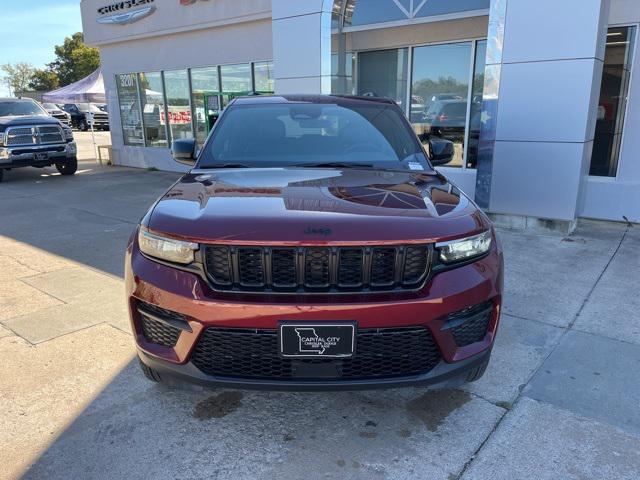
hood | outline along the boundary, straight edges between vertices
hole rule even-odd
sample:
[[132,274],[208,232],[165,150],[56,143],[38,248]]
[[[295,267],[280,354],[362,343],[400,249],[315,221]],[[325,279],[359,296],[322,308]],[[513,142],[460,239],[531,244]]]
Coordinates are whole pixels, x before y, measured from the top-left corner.
[[467,197],[440,175],[434,172],[399,172],[347,169],[275,168],[265,169],[246,169],[195,170],[181,178],[156,204],[147,220],[149,229],[175,237],[204,242],[299,244],[366,243],[446,240],[482,231],[489,225],[488,220]]
[[12,116],[0,117],[0,127],[18,126],[25,125],[46,125],[50,124],[55,125],[59,125],[59,120],[49,116],[45,115],[36,115],[34,116]]

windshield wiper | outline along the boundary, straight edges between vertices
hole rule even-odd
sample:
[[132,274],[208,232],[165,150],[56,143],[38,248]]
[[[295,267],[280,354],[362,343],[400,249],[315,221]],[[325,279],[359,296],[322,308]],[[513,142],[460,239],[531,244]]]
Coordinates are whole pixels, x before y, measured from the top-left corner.
[[373,168],[373,164],[367,163],[336,162],[326,162],[322,163],[306,163],[291,165],[295,167],[299,167],[320,168]]
[[198,167],[201,169],[213,169],[238,168],[253,168],[252,166],[244,164],[236,163],[227,163],[223,164],[215,164]]

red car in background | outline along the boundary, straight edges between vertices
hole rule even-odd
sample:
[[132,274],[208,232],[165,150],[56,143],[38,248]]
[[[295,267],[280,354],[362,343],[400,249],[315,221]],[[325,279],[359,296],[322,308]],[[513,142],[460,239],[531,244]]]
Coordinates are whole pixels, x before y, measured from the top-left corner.
[[194,140],[177,140],[172,147],[175,160],[194,166],[151,207],[130,239],[126,256],[126,295],[142,368],[149,379],[171,383],[184,381],[223,387],[305,390],[353,389],[437,384],[450,386],[479,379],[487,368],[499,321],[503,283],[503,256],[490,220],[471,200],[432,167],[450,161],[454,150],[450,141],[433,138],[425,151],[398,106],[380,97],[300,96],[237,98],[225,109],[199,155]]

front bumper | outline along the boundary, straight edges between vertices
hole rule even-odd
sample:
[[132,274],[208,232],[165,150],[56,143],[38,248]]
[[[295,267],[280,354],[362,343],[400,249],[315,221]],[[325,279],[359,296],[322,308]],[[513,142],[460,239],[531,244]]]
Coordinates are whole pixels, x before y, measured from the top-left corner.
[[[360,389],[440,384],[455,385],[465,381],[469,373],[488,360],[499,323],[503,278],[502,253],[495,244],[490,254],[473,263],[436,274],[419,292],[341,295],[326,295],[321,298],[302,295],[223,294],[212,290],[207,282],[198,275],[159,264],[140,253],[134,236],[127,250],[126,261],[126,289],[131,320],[141,361],[158,372],[162,378],[211,386],[284,390],[307,390]],[[191,356],[205,329],[210,327],[256,329],[275,329],[283,319],[309,322],[354,321],[359,329],[372,329],[421,326],[429,330],[441,354],[441,361],[427,373],[419,375],[358,380],[346,379],[257,379],[207,375],[191,361]],[[139,300],[184,315],[190,330],[183,330],[173,348],[148,343],[143,333],[137,307]],[[465,346],[458,346],[450,329],[444,327],[450,315],[490,300],[494,305],[484,338]]]
[[255,390],[286,391],[336,391],[410,387],[423,387],[454,388],[464,384],[470,373],[482,367],[490,358],[492,348],[488,348],[482,352],[468,359],[452,364],[442,361],[434,368],[425,374],[412,376],[358,380],[331,379],[325,380],[276,380],[218,377],[205,374],[190,362],[180,365],[164,361],[139,349],[138,354],[140,361],[157,372],[165,383],[179,386],[194,384],[209,388],[221,388]]
[[0,147],[0,168],[12,168],[32,166],[45,166],[57,163],[63,163],[76,157],[77,153],[77,145],[74,141],[66,143],[60,144],[8,147]]

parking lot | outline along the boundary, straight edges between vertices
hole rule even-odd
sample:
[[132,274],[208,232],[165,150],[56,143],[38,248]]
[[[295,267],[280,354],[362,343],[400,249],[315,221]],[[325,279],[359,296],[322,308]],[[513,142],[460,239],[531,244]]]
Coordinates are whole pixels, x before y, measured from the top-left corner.
[[499,234],[505,250],[506,287],[504,311],[492,361],[484,378],[462,389],[433,391],[421,389],[331,393],[280,393],[237,391],[174,390],[147,382],[139,371],[124,305],[123,280],[123,250],[130,233],[153,200],[177,178],[176,174],[96,165],[87,153],[75,177],[56,176],[53,168],[12,170],[0,187],[0,478],[217,478],[250,479],[257,478],[522,479],[593,478],[638,479],[640,460],[640,301],[636,291],[640,270],[640,227],[583,221],[575,235],[567,237],[500,230]]

